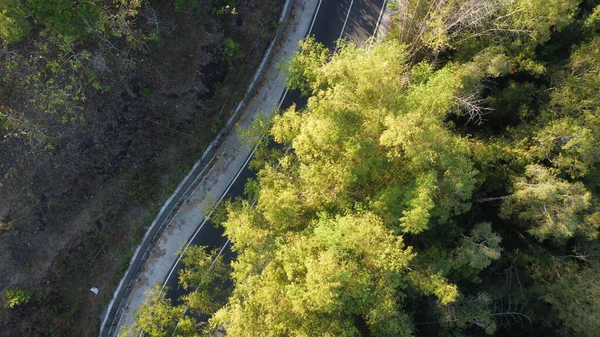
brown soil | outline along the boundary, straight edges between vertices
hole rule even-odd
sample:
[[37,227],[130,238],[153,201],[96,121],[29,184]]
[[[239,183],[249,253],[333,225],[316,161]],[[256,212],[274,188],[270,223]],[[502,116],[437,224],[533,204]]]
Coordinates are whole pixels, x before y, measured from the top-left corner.
[[[2,163],[0,167],[0,263],[0,290],[20,288],[33,292],[33,300],[15,309],[0,309],[0,336],[92,336],[97,334],[101,315],[137,244],[161,205],[198,158],[203,149],[221,127],[243,94],[273,34],[283,0],[240,1],[237,15],[212,16],[204,4],[178,15],[169,4],[155,5],[161,19],[162,41],[148,43],[148,52],[124,56],[114,51],[103,54],[108,66],[100,73],[102,82],[112,88],[107,92],[87,88],[87,101],[82,121],[59,125],[60,135],[52,151],[32,151],[16,140],[2,148]],[[222,60],[222,44],[225,36],[237,42],[245,56],[229,65]],[[89,291],[93,285],[101,290],[100,297]],[[140,15],[140,27],[151,29]],[[86,46],[90,50],[100,53],[100,47]]]

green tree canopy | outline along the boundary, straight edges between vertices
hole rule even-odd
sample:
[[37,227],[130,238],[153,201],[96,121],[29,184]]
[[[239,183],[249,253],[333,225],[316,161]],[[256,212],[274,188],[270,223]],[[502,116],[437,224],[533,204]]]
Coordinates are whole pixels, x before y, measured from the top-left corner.
[[[268,136],[280,145],[278,149],[261,148],[261,156],[252,164],[259,169],[249,188],[252,199],[229,203],[223,225],[237,255],[232,264],[233,293],[210,320],[212,329],[225,329],[230,336],[423,336],[510,335],[514,329],[524,336],[593,336],[598,330],[597,272],[600,261],[596,242],[600,225],[599,190],[600,129],[598,120],[600,59],[599,5],[575,0],[480,0],[424,1],[395,0],[393,37],[360,47],[343,41],[333,53],[310,38],[300,43],[300,50],[289,64],[288,87],[299,89],[309,99],[305,109],[289,108],[255,130],[271,125]],[[182,273],[184,281],[207,285],[215,280],[193,267]],[[209,293],[203,290],[184,299],[205,303]],[[207,255],[190,256],[201,266],[208,264]],[[207,312],[218,306],[195,306]]]
[[21,40],[28,35],[31,29],[30,23],[27,19],[27,13],[24,7],[18,0],[7,0],[0,3],[0,41],[7,44],[17,42]]
[[525,177],[517,179],[514,184],[514,192],[503,204],[503,213],[506,217],[514,213],[518,221],[529,227],[528,231],[540,240],[552,237],[563,239],[571,237],[578,231],[592,235],[597,224],[589,223],[585,217],[585,211],[590,208],[592,196],[582,183],[570,183],[555,176],[550,170],[538,165],[531,165],[526,168]]
[[[447,279],[448,273],[424,264],[411,262],[417,252],[403,244],[402,233],[419,234],[440,226],[454,226],[449,219],[468,210],[477,172],[471,162],[468,141],[453,131],[446,117],[458,112],[457,97],[472,77],[451,65],[436,72],[424,63],[419,73],[409,71],[405,49],[394,41],[380,42],[366,49],[346,43],[332,56],[312,40],[306,40],[290,67],[292,82],[310,95],[306,110],[298,111],[293,107],[274,119],[271,135],[290,149],[274,166],[266,165],[258,172],[256,207],[244,202],[230,205],[228,220],[223,224],[239,256],[233,264],[234,294],[227,305],[214,316],[212,325],[223,324],[231,335],[291,336],[359,336],[363,325],[375,336],[408,336],[413,329],[408,314],[402,310],[405,295],[399,289],[410,287],[423,296],[435,296],[445,307],[461,297],[457,287]],[[500,255],[499,239],[486,224],[473,228],[473,236],[457,254],[477,273]]]

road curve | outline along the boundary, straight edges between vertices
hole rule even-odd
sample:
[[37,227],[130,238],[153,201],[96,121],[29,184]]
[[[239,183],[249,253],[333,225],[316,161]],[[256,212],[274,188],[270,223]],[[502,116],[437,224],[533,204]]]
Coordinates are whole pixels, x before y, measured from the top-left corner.
[[[177,213],[169,223],[166,233],[162,235],[149,255],[141,273],[133,282],[132,289],[116,316],[119,328],[131,323],[134,310],[140,306],[144,298],[144,291],[152,287],[154,283],[164,280],[163,284],[169,288],[168,297],[176,299],[183,293],[177,286],[178,271],[181,267],[176,252],[187,243],[218,248],[228,262],[232,257],[227,241],[222,235],[222,230],[217,228],[209,221],[205,221],[206,206],[222,199],[241,195],[246,181],[254,174],[246,168],[252,154],[241,156],[246,151],[239,149],[244,146],[236,138],[234,132],[221,142],[213,165],[187,198],[186,202],[177,206]],[[385,1],[377,0],[295,0],[296,11],[295,20],[284,39],[284,45],[278,53],[277,60],[281,58],[288,59],[296,48],[298,32],[302,32],[298,39],[308,31],[320,42],[334,50],[337,38],[344,37],[360,44],[375,32]],[[294,102],[301,108],[306,102],[296,92],[283,90],[282,84],[285,80],[273,61],[265,76],[271,78],[278,77],[274,84],[266,84],[248,105],[253,112],[244,113],[239,122],[244,127],[248,125],[255,114],[266,113],[258,110],[271,111],[273,106],[288,107]],[[110,328],[103,331],[100,336],[112,336],[120,329],[112,322]],[[317,11],[307,24],[297,17],[305,17],[308,12],[314,13],[313,4]],[[242,168],[232,171],[233,166]]]
[[[379,21],[385,8],[386,1],[380,0],[322,0],[319,6],[310,31],[307,35],[315,36],[316,41],[320,42],[332,50],[336,47],[335,42],[341,38],[348,39],[358,44],[362,44],[369,38],[375,35]],[[219,248],[219,253],[227,264],[233,258],[233,254],[229,248],[229,241],[223,235],[223,229],[217,227],[209,220],[204,220],[190,240],[188,245],[199,245],[206,246],[210,249]],[[245,164],[228,187],[225,193],[219,200],[243,196],[244,187],[248,179],[254,177],[254,173],[246,166],[252,157],[253,151],[246,160]],[[183,266],[178,258],[163,284],[163,288],[167,289],[167,295],[174,303],[178,303],[178,299],[188,292],[178,286],[178,275]],[[285,91],[280,101],[280,109],[286,109],[294,103],[300,108],[306,105],[306,97],[301,97],[298,91]]]
[[[199,221],[205,217],[204,208],[212,202],[212,195],[221,195],[229,182],[242,164],[250,149],[242,149],[236,135],[238,131],[233,128],[238,123],[244,127],[253,119],[267,111],[271,111],[278,103],[265,95],[265,91],[283,93],[285,78],[280,70],[275,69],[273,59],[289,59],[297,47],[297,42],[303,35],[312,20],[317,0],[285,0],[279,21],[280,25],[252,79],[244,96],[221,131],[205,149],[201,157],[165,203],[152,223],[148,228],[140,244],[136,249],[128,267],[101,317],[100,337],[113,336],[118,330],[118,326],[130,323],[135,309],[143,302],[144,292],[158,282],[162,282],[178,255],[177,252],[194,231]],[[301,33],[295,31],[301,28]],[[224,154],[229,156],[223,159]]]

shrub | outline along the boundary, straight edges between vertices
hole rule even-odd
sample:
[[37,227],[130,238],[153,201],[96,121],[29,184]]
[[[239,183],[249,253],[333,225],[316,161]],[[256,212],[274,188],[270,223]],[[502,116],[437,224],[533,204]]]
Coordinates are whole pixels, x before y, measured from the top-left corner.
[[32,294],[30,292],[20,289],[17,288],[13,289],[9,289],[4,292],[4,307],[12,309],[16,307],[20,306],[28,302],[32,298]]
[[229,38],[225,38],[223,42],[222,50],[223,54],[223,61],[230,65],[234,61],[243,57],[244,55],[240,48],[239,44],[234,41],[233,39]]
[[26,18],[26,13],[21,7],[18,2],[11,0],[0,1],[0,41],[1,41],[7,44],[20,41],[30,33],[31,29],[30,23]]

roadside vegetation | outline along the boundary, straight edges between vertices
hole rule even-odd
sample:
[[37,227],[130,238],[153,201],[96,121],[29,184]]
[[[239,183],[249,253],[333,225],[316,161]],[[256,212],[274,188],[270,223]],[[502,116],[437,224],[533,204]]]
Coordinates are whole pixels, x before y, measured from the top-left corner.
[[[0,336],[92,336],[97,334],[102,310],[106,305],[129,262],[135,248],[160,207],[223,125],[241,98],[276,28],[282,4],[280,0],[238,1],[233,0],[0,0],[0,241]],[[89,290],[93,287],[100,288],[99,297]]]
[[[229,271],[220,259],[209,265],[210,253],[196,247],[181,280],[198,288],[176,305],[154,290],[149,296],[132,331],[144,331],[150,336],[207,336],[220,333],[236,336],[598,336],[600,329],[600,247],[597,236],[600,223],[600,114],[600,5],[595,1],[565,0],[399,0],[391,2],[394,18],[387,40],[359,46],[344,42],[334,54],[311,39],[304,40],[289,67],[288,87],[301,90],[309,99],[306,109],[291,108],[275,117],[268,135],[280,145],[277,150],[262,146],[253,164],[258,177],[248,185],[246,198],[229,203],[222,224],[236,254]],[[222,280],[229,274],[233,287]],[[182,321],[183,307],[190,309]]]

